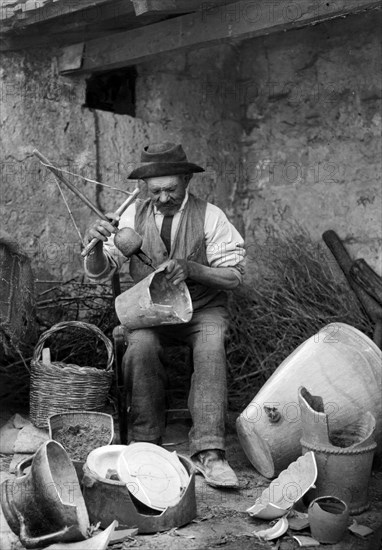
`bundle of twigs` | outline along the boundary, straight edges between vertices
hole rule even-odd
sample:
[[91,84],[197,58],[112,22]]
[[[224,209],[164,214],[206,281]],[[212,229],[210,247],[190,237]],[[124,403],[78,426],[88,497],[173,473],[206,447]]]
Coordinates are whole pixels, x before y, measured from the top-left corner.
[[[40,323],[50,326],[62,321],[84,321],[95,325],[110,339],[113,328],[118,322],[114,310],[114,302],[110,283],[97,284],[75,279],[66,282],[62,282],[40,293],[37,304]],[[96,367],[105,364],[107,359],[105,348],[94,335],[85,333],[80,330],[71,329],[58,334],[49,341],[52,360]]]
[[[99,328],[109,325],[108,317],[113,309],[113,298],[110,284],[106,283],[98,283],[86,282],[81,278],[74,278],[68,281],[58,281],[55,283],[50,283],[47,289],[39,293],[37,302],[38,316],[41,325],[50,326],[53,320],[55,322],[73,320],[85,320],[92,323],[92,318],[97,319]],[[48,282],[43,282],[46,286]]]
[[[110,284],[97,284],[85,282],[80,278],[75,278],[68,281],[39,281],[37,288],[37,318],[39,330],[35,340],[25,347],[19,358],[5,359],[2,364],[1,373],[2,386],[0,392],[1,399],[19,405],[28,405],[29,391],[30,362],[33,356],[34,348],[40,335],[48,328],[62,321],[84,321],[96,325],[107,336],[111,338],[112,329],[117,323],[114,310],[114,303]],[[105,365],[107,358],[106,349],[92,333],[86,334],[82,331],[69,330],[56,335],[49,342],[52,361],[56,361],[96,367]],[[41,284],[48,288],[39,291]]]
[[372,326],[324,245],[313,241],[302,228],[294,228],[293,232],[273,234],[258,249],[254,280],[233,293],[229,305],[231,319],[227,353],[230,379],[229,391],[231,407],[239,410],[246,406],[263,384],[287,356],[300,344],[328,324],[334,322],[344,322],[354,326],[368,335],[372,336]]

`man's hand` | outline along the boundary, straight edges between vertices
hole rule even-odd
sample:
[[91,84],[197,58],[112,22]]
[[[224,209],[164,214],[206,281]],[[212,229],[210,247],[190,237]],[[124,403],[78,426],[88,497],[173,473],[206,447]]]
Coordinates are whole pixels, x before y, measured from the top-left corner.
[[176,285],[185,280],[189,279],[212,288],[226,290],[231,290],[237,287],[240,283],[240,276],[235,274],[236,270],[234,267],[221,267],[215,268],[203,265],[192,261],[188,261],[180,259],[175,259],[168,262],[165,272],[166,278]]
[[[97,238],[101,241],[106,242],[108,238],[113,233],[117,232],[118,223],[114,226],[110,223],[106,221],[101,219],[97,219],[88,229],[86,233],[86,238],[89,243],[93,238]],[[119,221],[119,217],[112,213],[106,213],[106,217],[107,217],[111,220]]]
[[165,275],[168,280],[175,285],[177,285],[181,282],[186,280],[189,276],[189,266],[187,260],[182,260],[176,259],[174,260],[170,260],[166,266]]

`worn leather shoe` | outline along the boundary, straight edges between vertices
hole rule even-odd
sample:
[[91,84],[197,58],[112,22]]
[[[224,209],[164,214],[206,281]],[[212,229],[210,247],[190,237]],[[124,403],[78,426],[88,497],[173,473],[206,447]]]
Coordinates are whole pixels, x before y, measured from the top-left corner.
[[224,488],[239,488],[239,482],[235,473],[226,460],[224,451],[214,449],[203,451],[191,457],[193,463],[197,473],[203,475],[207,483],[213,487]]

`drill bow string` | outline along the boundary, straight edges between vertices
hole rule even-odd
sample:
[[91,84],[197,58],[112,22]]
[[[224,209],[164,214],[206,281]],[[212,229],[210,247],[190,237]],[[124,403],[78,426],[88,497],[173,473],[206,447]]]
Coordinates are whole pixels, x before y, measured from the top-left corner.
[[[115,216],[120,216],[135,199],[140,192],[137,187],[133,192],[129,192],[110,186],[71,172],[56,167],[36,149],[33,152],[34,154],[44,166],[48,168],[54,175],[62,197],[67,208],[76,230],[84,247],[81,255],[86,257],[99,241],[98,239],[94,238],[86,245],[77,225],[75,221],[72,213],[63,193],[59,182],[63,183],[91,209],[97,216],[106,221],[110,221],[105,214],[84,195],[80,190],[64,177],[63,173],[67,173],[81,178],[91,183],[99,184],[115,190],[117,190],[129,195],[122,205],[115,211]],[[115,220],[111,224],[116,225]]]
[[104,183],[86,177],[81,175],[53,165],[52,164],[48,164],[40,160],[41,164],[48,168],[52,168],[62,173],[63,173],[74,176],[84,180],[87,182],[109,188],[109,189],[121,192],[122,193],[127,195],[131,195],[133,193],[127,191],[120,188],[114,187]]

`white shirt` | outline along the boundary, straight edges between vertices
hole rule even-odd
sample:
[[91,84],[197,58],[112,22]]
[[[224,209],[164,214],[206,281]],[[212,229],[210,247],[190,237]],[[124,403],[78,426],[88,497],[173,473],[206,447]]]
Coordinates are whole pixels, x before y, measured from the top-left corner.
[[[244,241],[240,234],[230,222],[222,210],[211,203],[207,203],[204,225],[205,240],[207,260],[210,267],[233,267],[232,271],[238,277],[241,283],[244,271],[245,263],[245,256]],[[124,262],[128,261],[114,245],[114,236],[112,235],[104,244],[104,252],[108,260],[108,265],[103,272],[95,276],[88,271],[86,259],[84,265],[86,274],[93,280],[102,281],[110,278],[116,269],[120,270]],[[135,202],[126,209],[122,215],[119,222],[119,229],[126,227],[134,228],[135,216]],[[174,215],[171,228],[171,244],[175,236],[182,212],[188,200],[188,191],[186,191],[186,195],[178,212]],[[154,205],[154,210],[155,222],[160,234],[164,216]]]

